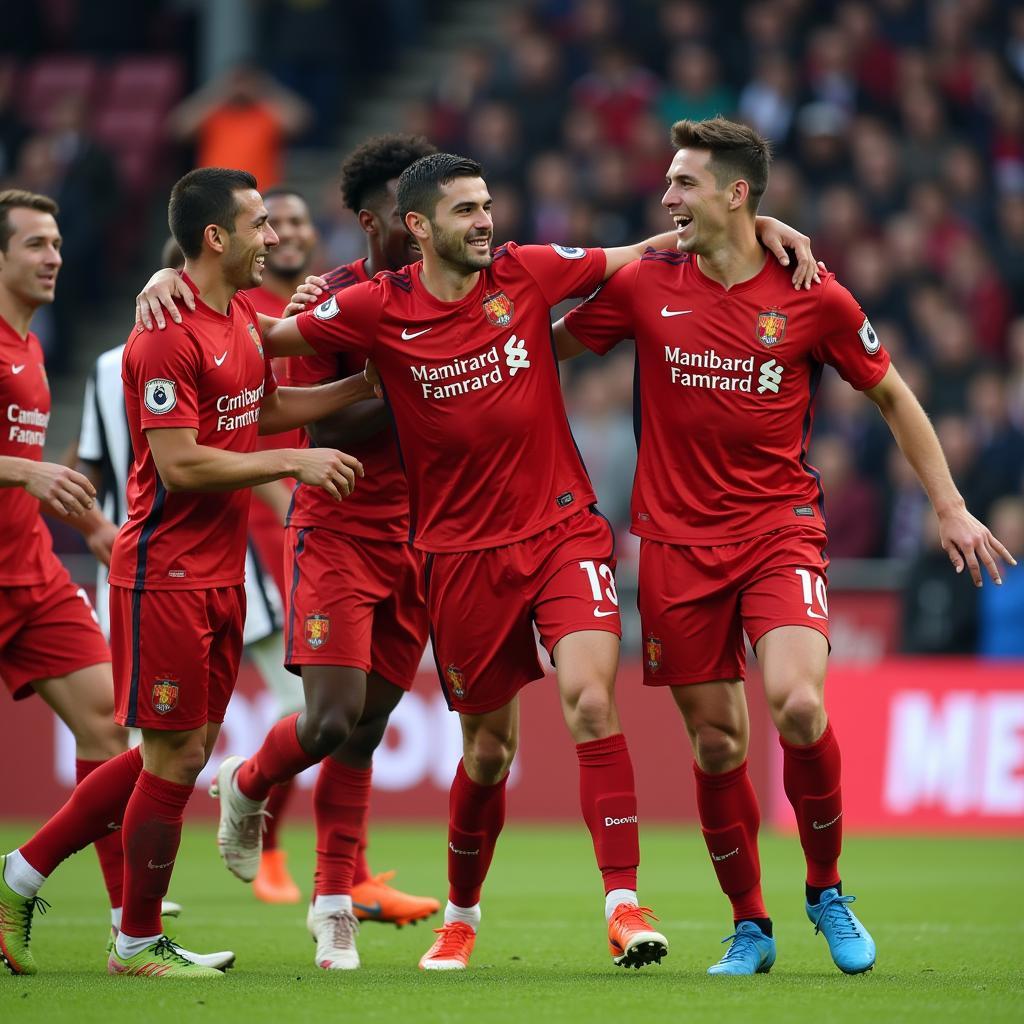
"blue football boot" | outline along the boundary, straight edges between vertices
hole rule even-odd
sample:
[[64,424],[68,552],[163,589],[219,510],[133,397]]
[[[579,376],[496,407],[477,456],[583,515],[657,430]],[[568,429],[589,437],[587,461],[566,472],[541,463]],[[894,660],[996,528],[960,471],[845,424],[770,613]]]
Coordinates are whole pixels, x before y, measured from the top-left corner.
[[734,934],[721,941],[731,943],[727,951],[720,961],[708,968],[708,974],[738,976],[769,972],[776,959],[776,946],[774,938],[765,935],[757,924],[751,921],[740,921]]
[[806,914],[815,927],[815,933],[821,932],[826,938],[833,961],[840,970],[847,974],[858,974],[869,970],[873,967],[876,957],[875,944],[871,936],[848,906],[857,898],[853,896],[841,896],[834,887],[823,891],[817,905],[806,904]]

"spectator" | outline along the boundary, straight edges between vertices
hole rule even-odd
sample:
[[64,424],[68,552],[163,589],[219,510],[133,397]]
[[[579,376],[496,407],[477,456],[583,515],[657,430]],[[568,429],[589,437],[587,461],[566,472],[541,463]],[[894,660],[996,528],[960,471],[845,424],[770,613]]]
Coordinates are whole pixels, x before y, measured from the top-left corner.
[[687,43],[676,49],[670,57],[668,68],[668,82],[658,98],[656,108],[667,129],[677,120],[700,120],[720,115],[731,116],[735,105],[735,96],[720,81],[717,57],[708,47],[697,43]]
[[876,487],[872,482],[857,474],[853,452],[849,444],[841,436],[825,434],[817,437],[811,446],[810,461],[819,471],[826,496],[826,511],[829,527],[829,558],[875,558],[881,552],[880,517],[880,498]]
[[255,175],[260,189],[268,189],[281,181],[283,148],[286,141],[299,136],[311,123],[311,109],[298,95],[286,89],[254,67],[240,65],[204,86],[172,111],[168,119],[169,130],[180,140],[197,142],[197,166],[220,166],[244,169]]
[[[984,586],[980,594],[978,653],[987,658],[1024,658],[1024,568],[1019,565],[1005,569],[1001,586]],[[1024,550],[1024,500],[1018,494],[1002,498],[994,504],[990,513],[991,528],[1013,554],[1019,558]]]

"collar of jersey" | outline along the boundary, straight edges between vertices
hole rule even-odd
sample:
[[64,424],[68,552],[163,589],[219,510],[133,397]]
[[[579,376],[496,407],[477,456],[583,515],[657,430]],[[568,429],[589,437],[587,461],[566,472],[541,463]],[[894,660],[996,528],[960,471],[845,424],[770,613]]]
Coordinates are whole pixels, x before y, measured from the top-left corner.
[[410,276],[418,296],[420,296],[435,309],[447,312],[456,310],[475,299],[479,300],[486,287],[486,271],[482,269],[476,287],[461,299],[451,302],[442,300],[433,295],[421,280],[422,261],[409,266]]
[[762,267],[754,276],[727,289],[719,282],[707,276],[701,269],[697,258],[695,257],[690,261],[697,283],[711,291],[724,295],[734,295],[754,289],[763,283],[774,273],[773,263],[777,264],[777,260],[767,250],[763,250],[765,254],[765,261]]
[[192,291],[196,302],[196,312],[204,315],[223,323],[231,322],[234,303],[234,296],[229,304],[229,310],[227,314],[223,314],[207,304],[201,297],[197,286],[187,273],[182,271],[181,276],[184,281]]

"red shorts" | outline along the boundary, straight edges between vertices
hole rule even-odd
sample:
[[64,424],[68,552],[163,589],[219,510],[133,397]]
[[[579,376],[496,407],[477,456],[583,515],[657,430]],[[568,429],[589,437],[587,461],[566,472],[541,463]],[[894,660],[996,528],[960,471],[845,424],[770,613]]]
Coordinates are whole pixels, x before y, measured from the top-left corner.
[[15,700],[25,699],[33,692],[32,683],[47,679],[63,677],[81,669],[110,661],[111,653],[99,628],[96,614],[85,590],[73,583],[66,569],[61,566],[59,572],[46,583],[30,586],[0,588],[0,677]]
[[348,666],[377,674],[405,690],[411,689],[428,637],[423,556],[408,544],[359,538],[328,529],[289,527],[286,576],[289,582],[286,599],[285,664],[294,673],[303,665]]
[[241,657],[246,603],[244,585],[200,590],[135,590],[110,585],[111,642],[115,696],[115,721],[125,726],[172,731],[195,729],[209,722],[222,723],[236,681]]
[[533,632],[534,622],[549,656],[562,638],[573,632],[600,630],[622,635],[614,576],[614,537],[609,522],[596,511],[585,509],[530,538],[502,547],[462,553],[441,553],[428,556],[428,598],[435,655],[442,687],[450,709],[469,714],[482,714],[506,705],[524,685],[543,676]]
[[674,685],[745,678],[744,630],[753,647],[769,630],[786,625],[805,625],[828,636],[826,536],[822,531],[798,525],[732,544],[703,547],[673,545],[645,539],[641,543],[639,574],[639,606],[644,643],[644,682],[648,685]]

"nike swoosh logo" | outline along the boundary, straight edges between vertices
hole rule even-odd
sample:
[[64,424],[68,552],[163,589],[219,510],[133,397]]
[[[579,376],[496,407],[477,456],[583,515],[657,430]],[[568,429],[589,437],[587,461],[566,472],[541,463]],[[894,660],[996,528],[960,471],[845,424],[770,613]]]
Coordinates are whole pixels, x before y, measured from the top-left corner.
[[723,861],[739,853],[739,848],[735,848],[735,849],[726,853],[719,855],[712,852],[711,855],[713,860],[717,862]]
[[830,821],[820,825],[816,820],[812,821],[812,826],[814,830],[823,830],[828,828],[838,822],[842,815],[841,811],[837,816]]
[[152,860],[150,859],[147,866],[149,869],[158,870],[165,869],[172,866],[174,864],[174,860],[161,864],[154,864]]
[[611,616],[617,614],[617,610],[609,611],[602,611],[595,608],[593,613],[595,617],[604,617]]
[[403,340],[412,340],[428,332],[433,328],[428,328],[423,330],[411,333],[407,329],[403,329],[401,336]]
[[214,361],[218,367],[222,365],[225,360],[228,353],[226,351],[219,357],[214,356]]
[[817,619],[826,620],[827,616],[813,612],[810,608],[806,609],[808,617],[813,619]]
[[683,310],[677,311],[669,310],[667,306],[664,306],[661,311],[661,316],[666,318],[690,314],[693,310]]
[[362,904],[353,900],[353,908],[361,911],[371,917],[379,917],[382,913],[382,906],[379,900],[372,904]]
[[11,364],[13,365],[11,367],[13,374],[17,375],[21,373],[24,369],[26,364],[18,365]]

